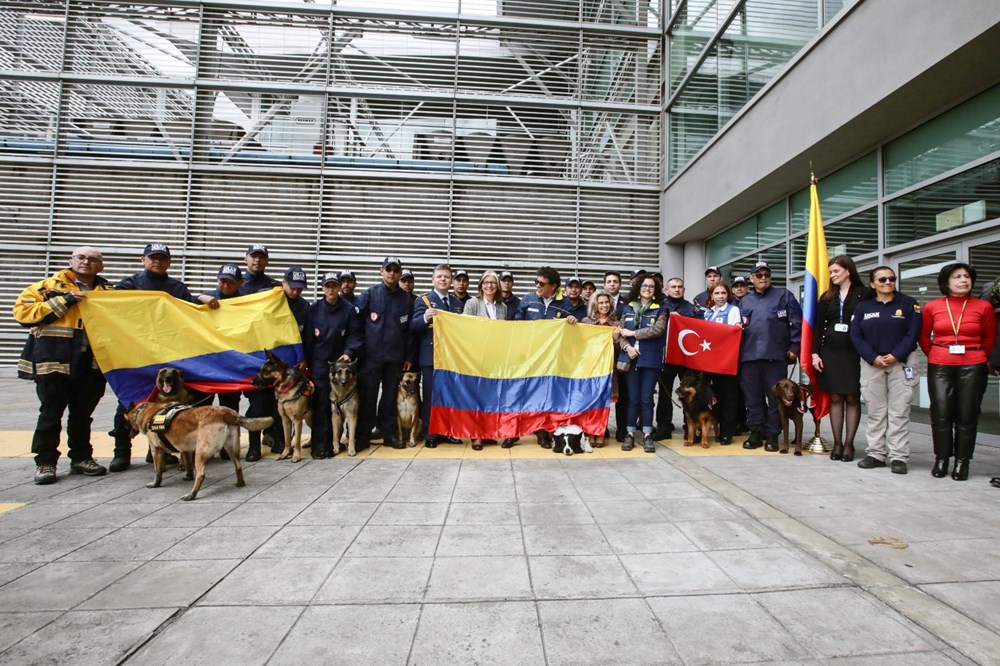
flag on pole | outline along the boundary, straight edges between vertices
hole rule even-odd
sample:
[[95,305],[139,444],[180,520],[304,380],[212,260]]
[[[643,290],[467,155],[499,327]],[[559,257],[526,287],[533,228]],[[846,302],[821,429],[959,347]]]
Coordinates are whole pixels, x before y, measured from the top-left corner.
[[811,201],[804,284],[804,294],[802,303],[803,321],[800,351],[799,355],[801,366],[809,378],[812,387],[816,418],[820,419],[829,412],[830,395],[819,390],[817,382],[817,373],[811,362],[813,342],[815,335],[822,333],[816,330],[819,298],[829,285],[828,254],[821,214],[817,186],[817,180],[814,175],[811,179],[810,194]]
[[438,311],[434,326],[434,364],[430,432],[456,437],[483,438],[519,437],[540,430],[552,431],[559,425],[577,425],[588,433],[604,433],[611,405],[611,385],[614,356],[612,332],[608,327],[566,323],[560,320],[522,321],[499,321]]
[[258,372],[269,349],[291,366],[303,359],[301,338],[297,324],[281,289],[276,288],[270,291],[221,301],[217,310],[183,301],[161,292],[130,290],[92,291],[79,304],[89,341],[99,365],[119,401],[127,405],[145,400],[152,394],[158,368],[169,365],[183,371],[187,387],[208,392],[228,392],[253,389],[250,379]]
[[726,375],[736,375],[742,331],[741,327],[684,316],[674,312],[670,314],[665,352],[665,363],[679,365],[693,370]]

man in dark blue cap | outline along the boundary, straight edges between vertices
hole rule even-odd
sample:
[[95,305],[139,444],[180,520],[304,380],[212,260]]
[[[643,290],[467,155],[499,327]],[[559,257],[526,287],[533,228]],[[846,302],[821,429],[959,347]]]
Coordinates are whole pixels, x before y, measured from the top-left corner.
[[582,288],[583,282],[578,276],[574,276],[567,279],[565,293],[568,301],[569,313],[580,321],[588,316],[588,303],[582,296]]
[[705,271],[705,275],[706,289],[695,296],[692,301],[699,314],[702,310],[711,308],[711,298],[710,296],[712,289],[723,281],[722,275],[718,266],[709,266]]
[[269,262],[269,250],[265,244],[253,244],[248,247],[245,256],[245,262],[247,269],[244,275],[244,280],[239,292],[241,296],[270,290],[279,285],[278,281],[268,276],[265,272]]
[[281,282],[281,286],[287,302],[297,322],[304,344],[307,336],[304,334],[310,303],[301,296],[307,284],[305,271],[301,267],[293,266],[286,271]]
[[[378,425],[383,435],[383,443],[396,449],[406,448],[398,436],[396,397],[402,372],[412,369],[413,365],[409,323],[413,312],[413,301],[408,293],[398,286],[403,267],[399,258],[390,256],[384,259],[380,271],[382,281],[370,287],[358,297],[355,306],[362,320],[365,340],[359,375],[360,396],[361,400],[356,449],[361,450],[370,444],[372,429]],[[381,387],[381,400],[378,394]]]
[[454,295],[463,305],[473,296],[468,292],[469,283],[469,274],[465,269],[460,269],[454,272],[452,283]]
[[[201,299],[193,296],[183,282],[169,276],[168,272],[172,259],[169,247],[163,243],[149,243],[144,248],[141,259],[143,271],[124,278],[113,288],[117,290],[136,290],[164,292],[177,299],[197,304],[206,303],[211,308],[218,308],[218,298],[208,295]],[[112,472],[126,471],[131,466],[131,440],[130,427],[125,418],[126,406],[119,403],[114,419],[114,428],[112,432],[115,441],[113,457],[108,469]],[[151,456],[147,454],[147,462],[152,462]]]
[[500,296],[507,308],[507,320],[514,320],[517,311],[520,304],[520,298],[513,293],[514,277],[511,271],[506,270],[499,272],[499,284]]
[[357,278],[353,271],[347,269],[339,271],[341,277],[342,283],[340,298],[354,305],[358,296],[355,292],[357,284]]
[[360,319],[357,312],[351,304],[340,298],[341,280],[338,272],[326,272],[322,278],[323,297],[309,306],[305,337],[309,338],[307,360],[316,389],[312,397],[312,428],[311,455],[318,460],[334,456],[334,440],[338,441],[342,433],[333,433],[331,429],[331,387],[329,374],[331,366],[338,361],[351,361],[357,358],[364,341]]
[[743,325],[738,368],[740,385],[746,403],[747,419],[750,435],[742,447],[753,450],[764,444],[767,451],[778,451],[777,435],[781,430],[776,399],[771,387],[787,376],[787,366],[796,360],[800,346],[802,325],[802,312],[799,302],[789,290],[772,286],[772,272],[766,261],[757,261],[750,273],[754,288],[739,302]]

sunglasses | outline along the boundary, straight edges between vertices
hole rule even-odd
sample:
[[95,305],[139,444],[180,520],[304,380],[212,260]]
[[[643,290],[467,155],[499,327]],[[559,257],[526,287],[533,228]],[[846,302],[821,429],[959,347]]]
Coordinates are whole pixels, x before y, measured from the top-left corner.
[[536,286],[548,286],[550,283],[540,280],[536,279],[534,283],[535,283]]
[[877,282],[882,284],[889,283],[894,283],[898,280],[896,276],[884,276],[876,278]]

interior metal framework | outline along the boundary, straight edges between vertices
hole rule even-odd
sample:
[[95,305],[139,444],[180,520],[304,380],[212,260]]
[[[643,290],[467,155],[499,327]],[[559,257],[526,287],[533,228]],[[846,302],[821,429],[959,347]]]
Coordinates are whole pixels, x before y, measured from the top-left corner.
[[[511,267],[523,292],[539,264],[596,278],[608,267],[627,268],[659,265],[660,194],[668,171],[690,159],[712,124],[699,124],[712,87],[732,86],[720,52],[742,43],[746,65],[761,55],[801,47],[806,28],[787,24],[787,17],[810,14],[815,33],[817,0],[429,0],[174,0],[130,2],[99,0],[9,0],[0,5],[0,231],[8,240],[8,258],[0,268],[0,298],[9,304],[22,287],[60,268],[73,247],[90,243],[105,251],[107,278],[114,280],[139,269],[139,249],[149,240],[170,243],[176,256],[171,272],[197,291],[211,288],[220,263],[240,260],[248,242],[263,242],[271,247],[273,274],[298,264],[314,275],[326,270],[352,268],[363,286],[375,281],[382,256],[397,255],[416,272],[418,289],[428,287],[430,268],[444,260],[469,272]],[[8,316],[0,320],[0,366],[16,358],[24,333]],[[742,38],[733,37],[734,23],[743,25]],[[726,120],[716,112],[713,133]],[[775,11],[777,23],[757,19]],[[767,25],[775,34],[757,35]]]

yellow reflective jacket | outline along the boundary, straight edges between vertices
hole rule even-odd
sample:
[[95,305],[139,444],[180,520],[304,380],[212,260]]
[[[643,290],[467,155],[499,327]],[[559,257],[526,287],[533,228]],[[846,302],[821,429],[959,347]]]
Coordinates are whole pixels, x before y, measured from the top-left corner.
[[[15,302],[13,313],[16,321],[31,330],[18,363],[18,376],[25,379],[33,379],[37,376],[59,373],[74,376],[80,371],[97,367],[87,344],[82,321],[78,309],[74,307],[78,300],[69,293],[79,289],[72,271],[65,269],[26,288]],[[111,285],[106,279],[96,276],[94,290],[110,289]]]

